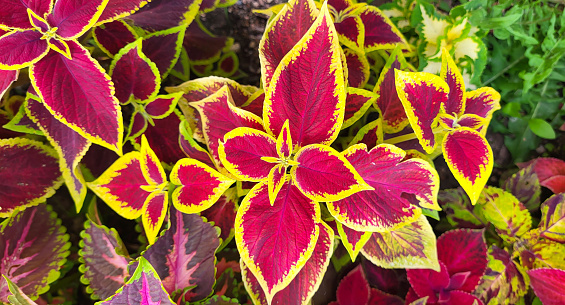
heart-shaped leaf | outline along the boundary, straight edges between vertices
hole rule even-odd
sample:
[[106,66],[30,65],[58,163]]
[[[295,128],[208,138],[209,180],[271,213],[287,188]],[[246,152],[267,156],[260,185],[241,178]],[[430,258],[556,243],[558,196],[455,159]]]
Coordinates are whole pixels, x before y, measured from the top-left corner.
[[[49,290],[49,285],[60,277],[59,270],[66,260],[70,249],[69,237],[57,216],[47,204],[41,204],[36,207],[32,207],[15,213],[3,222],[0,234],[0,272],[20,288],[22,292],[33,298]],[[10,293],[7,286],[0,286],[0,301],[7,302],[7,298]]]
[[421,215],[416,221],[398,229],[393,231],[381,233],[374,232],[361,251],[364,256],[374,264],[386,268],[426,268],[436,270],[440,269],[437,257],[436,240],[435,235],[430,225],[425,216]]
[[143,252],[142,256],[149,261],[162,281],[165,291],[174,296],[174,292],[181,291],[188,287],[197,286],[184,294],[184,299],[188,301],[197,301],[203,299],[211,293],[215,280],[214,276],[215,272],[215,252],[219,245],[218,233],[212,225],[203,221],[201,217],[195,214],[185,214],[172,208],[170,215],[170,228],[161,235],[153,245]]
[[295,156],[295,161],[300,164],[293,167],[290,173],[298,189],[312,200],[325,202],[341,200],[355,193],[365,190],[372,190],[373,188],[367,184],[347,159],[342,155],[329,146],[317,144],[312,144],[301,149]]
[[96,303],[96,305],[115,305],[124,304],[171,305],[176,304],[170,297],[166,290],[164,289],[160,279],[156,272],[149,262],[145,258],[141,257],[139,259],[139,263],[135,271],[123,287],[118,290],[115,295],[112,296],[103,301]]
[[[301,270],[286,288],[276,293],[271,303],[272,304],[301,305],[308,303],[321,284],[323,276],[329,264],[333,252],[334,238],[333,230],[323,222],[317,224],[320,230],[320,234],[312,255]],[[249,270],[242,260],[241,265],[242,277],[247,290],[255,304],[268,304],[264,293],[259,283],[253,274]]]
[[484,137],[478,132],[466,127],[462,127],[448,132],[445,137],[442,144],[442,149],[445,156],[445,160],[454,176],[469,196],[472,204],[476,203],[487,181],[491,174],[494,162],[492,149]]
[[38,126],[58,153],[60,170],[75,204],[78,213],[81,209],[87,190],[84,178],[81,171],[78,167],[80,161],[90,147],[91,142],[53,117],[53,116],[43,105],[37,98],[29,93],[26,105],[26,110],[29,116]]
[[320,230],[317,225],[320,221],[320,209],[318,204],[304,196],[289,180],[282,188],[272,205],[269,200],[267,183],[259,182],[247,195],[242,202],[238,211],[235,224],[235,238],[238,249],[243,261],[256,278],[263,290],[269,303],[275,294],[287,287],[311,257],[317,242]]
[[55,150],[36,141],[23,138],[16,138],[12,139],[0,139],[0,176],[1,186],[0,201],[0,217],[7,217],[17,210],[36,205],[55,194],[55,190],[61,186],[62,182],[58,161],[58,157]]
[[91,299],[105,299],[111,296],[120,288],[124,285],[125,279],[129,276],[128,265],[132,260],[128,255],[127,250],[121,240],[116,230],[97,223],[88,219],[84,224],[85,230],[81,232],[81,250],[79,250],[81,265],[79,269],[83,274],[80,281],[87,286],[87,292],[91,293]]
[[314,22],[319,12],[313,0],[293,0],[286,4],[282,9],[268,25],[259,44],[259,55],[262,69],[262,81],[265,89],[269,88],[275,71],[285,55],[291,50],[306,33]]
[[[92,142],[121,153],[123,126],[121,112],[118,101],[113,95],[114,87],[101,66],[89,54],[81,45],[69,39],[67,43],[71,49],[72,61],[57,52],[50,52],[39,62],[33,65],[29,72],[32,82],[47,109],[59,120]],[[76,109],[83,109],[78,113]]]
[[215,203],[220,197],[235,181],[224,176],[219,173],[214,169],[194,159],[185,158],[178,161],[173,168],[170,175],[170,179],[172,183],[179,186],[173,193],[172,198],[174,206],[183,213],[197,213],[207,209]]
[[341,53],[338,38],[326,5],[324,5],[318,17],[305,35],[282,60],[274,73],[265,98],[263,116],[265,128],[270,134],[278,135],[282,129],[285,121],[289,120],[293,143],[296,148],[316,143],[323,144],[331,144],[337,137],[343,122],[345,106],[346,92],[341,60]]
[[356,193],[342,200],[328,203],[328,208],[331,214],[339,221],[353,229],[360,231],[367,231],[382,232],[394,230],[416,220],[422,214],[418,206],[430,209],[439,210],[437,202],[437,193],[439,189],[439,178],[437,173],[427,162],[417,159],[412,159],[402,162],[405,155],[404,151],[394,146],[386,144],[379,145],[367,152],[365,144],[359,144],[349,148],[343,154],[363,179],[373,189]]

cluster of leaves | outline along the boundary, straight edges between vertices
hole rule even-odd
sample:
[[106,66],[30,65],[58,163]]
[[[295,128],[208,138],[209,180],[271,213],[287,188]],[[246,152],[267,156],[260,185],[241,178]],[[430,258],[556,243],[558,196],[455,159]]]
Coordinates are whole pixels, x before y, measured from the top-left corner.
[[[241,77],[231,39],[210,35],[196,16],[217,7],[231,5],[233,1],[183,0],[176,1],[70,0],[21,2],[0,0],[9,10],[0,12],[0,60],[1,92],[7,92],[3,107],[6,120],[0,142],[0,174],[6,182],[0,198],[0,216],[7,217],[1,226],[0,302],[30,304],[66,271],[72,247],[66,230],[51,208],[58,203],[51,198],[64,182],[79,214],[87,216],[78,243],[78,264],[85,290],[97,304],[235,304],[248,301],[257,304],[309,304],[331,267],[343,270],[359,257],[366,271],[357,266],[337,288],[337,304],[374,304],[381,302],[420,304],[479,304],[505,297],[495,289],[505,283],[491,281],[492,267],[482,230],[452,230],[437,238],[426,216],[438,217],[439,178],[431,160],[441,154],[463,190],[459,194],[470,205],[447,212],[450,223],[460,214],[471,210],[481,224],[492,223],[500,240],[495,240],[500,255],[525,257],[512,268],[523,270],[541,300],[557,298],[533,282],[563,276],[558,257],[548,258],[548,251],[562,251],[563,200],[557,194],[541,206],[544,219],[534,231],[519,199],[509,201],[503,191],[485,186],[493,166],[493,153],[484,136],[501,96],[488,86],[466,91],[480,72],[483,46],[467,19],[467,7],[454,8],[448,18],[437,13],[434,7],[421,1],[409,20],[420,39],[414,47],[378,7],[347,0],[297,0],[262,11],[271,17],[259,46],[262,86],[241,85],[232,79]],[[119,216],[140,222],[141,241],[132,255],[116,230],[105,225],[96,205],[97,197]],[[411,288],[396,296],[382,285],[371,288],[364,271],[382,279],[391,275],[390,268],[411,269],[404,274]],[[542,182],[556,190],[563,186],[547,172]],[[26,85],[21,91],[8,89],[16,79]],[[476,287],[487,287],[488,295],[477,295]],[[340,250],[348,263],[335,263]],[[535,162],[526,168],[544,168],[543,162]],[[434,66],[436,74],[417,71]],[[527,282],[515,296],[525,296]],[[449,209],[453,201],[442,202]]]
[[[565,67],[565,3],[557,1],[487,1],[478,1],[482,5],[472,12],[471,23],[483,30],[491,33],[485,39],[489,54],[488,59],[488,67],[484,72],[482,82],[498,89],[504,102],[498,123],[493,125],[495,131],[505,133],[505,145],[511,153],[514,162],[524,162],[541,143],[541,139],[554,139],[563,129],[565,111],[563,107],[565,76],[562,71]],[[548,146],[548,150],[554,149]]]

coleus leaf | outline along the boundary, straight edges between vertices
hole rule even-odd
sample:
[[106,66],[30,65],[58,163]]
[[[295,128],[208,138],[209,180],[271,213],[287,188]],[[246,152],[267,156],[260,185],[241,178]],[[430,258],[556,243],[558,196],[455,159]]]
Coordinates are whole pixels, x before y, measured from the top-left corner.
[[365,126],[361,127],[357,133],[348,145],[348,146],[352,146],[359,143],[364,143],[367,147],[367,149],[371,149],[378,144],[382,143],[383,139],[383,130],[381,117],[377,119],[366,124]]
[[160,87],[161,79],[159,71],[154,63],[141,51],[142,47],[142,40],[138,40],[129,44],[121,49],[115,56],[109,68],[109,72],[115,87],[115,95],[119,102],[124,105],[130,102],[130,99],[136,99],[139,101],[144,101],[156,96]]
[[350,87],[347,90],[346,104],[345,108],[344,121],[341,127],[343,129],[347,128],[353,124],[362,117],[373,103],[377,97],[373,92],[362,89]]
[[202,119],[203,131],[209,151],[214,158],[215,163],[217,167],[221,165],[218,150],[220,140],[223,140],[225,133],[238,127],[249,127],[253,129],[262,130],[263,126],[260,118],[251,113],[234,106],[228,87],[224,86],[215,93],[200,101],[190,103],[190,105],[198,110]]
[[79,252],[81,265],[79,269],[83,274],[80,281],[87,286],[87,292],[91,294],[91,299],[105,299],[111,296],[120,288],[124,285],[126,278],[130,275],[128,271],[128,265],[132,260],[129,255],[116,230],[90,220],[87,220],[84,225],[85,229],[81,233],[82,238],[80,242],[81,249]]
[[164,30],[181,25],[188,25],[193,21],[199,10],[202,0],[177,0],[173,1],[157,0],[152,0],[151,2],[143,7],[133,14],[127,17],[127,19],[132,20],[134,24],[142,28],[154,31]]
[[517,303],[519,299],[527,293],[529,287],[530,279],[523,267],[519,264],[515,263],[510,254],[494,245],[489,248],[488,255],[488,265],[485,274],[476,290],[477,294],[482,301],[487,302],[493,301],[500,303],[508,302],[509,303]]
[[[364,54],[363,46],[364,46],[365,33],[363,22],[362,20],[356,12],[354,7],[350,7],[343,10],[337,10],[334,14],[335,19],[334,24],[339,37],[340,42],[351,49]],[[329,5],[333,5],[330,2]]]
[[453,227],[477,229],[485,227],[483,220],[474,210],[483,208],[479,205],[473,206],[471,203],[469,198],[461,187],[454,189],[449,189],[441,190],[438,194],[438,201],[440,205],[446,213],[446,217],[448,221]]
[[92,35],[94,40],[100,49],[110,57],[112,58],[124,47],[130,43],[134,42],[138,37],[138,35],[133,28],[122,20],[117,20],[100,25],[92,30]]
[[519,253],[520,262],[523,267],[527,269],[531,269],[545,267],[549,267],[559,269],[565,269],[565,244],[560,243],[545,239],[540,239],[536,236],[535,231],[524,234],[522,238],[515,243],[515,253]]
[[165,290],[156,272],[149,262],[145,258],[141,257],[139,259],[139,263],[135,271],[122,288],[121,288],[112,296],[103,301],[96,303],[98,305],[138,304],[157,305],[172,305],[176,304]]
[[[9,290],[12,295],[8,295],[7,299],[10,304],[17,305],[36,305],[38,304],[34,302],[24,293],[23,293],[21,289],[16,285],[8,278],[4,275],[3,274],[0,280],[0,286],[2,286],[7,285],[7,286]],[[4,284],[4,280],[6,283],[8,284]]]
[[204,217],[215,226],[221,228],[220,237],[222,240],[222,245],[225,245],[231,241],[235,233],[234,225],[235,221],[236,213],[239,207],[238,202],[238,197],[235,190],[232,188],[224,193],[211,207],[201,212],[201,215]]
[[565,243],[565,193],[553,195],[542,204],[541,209],[542,215],[540,223],[538,227],[540,231],[540,235],[545,238],[561,243]]
[[245,110],[249,111],[261,117],[262,116],[264,100],[265,96],[264,90],[260,89],[251,96],[241,107]]
[[[2,223],[0,235],[0,272],[20,288],[23,293],[34,299],[39,295],[49,290],[49,285],[60,277],[59,270],[66,260],[70,249],[69,237],[57,216],[47,204],[41,204],[36,207],[32,207],[25,210],[16,212]],[[7,286],[0,286],[0,302],[7,302],[7,298],[10,294]]]
[[486,187],[481,196],[480,202],[484,202],[482,212],[485,218],[497,228],[497,233],[506,241],[512,243],[516,238],[521,236],[531,229],[532,223],[531,215],[524,205],[510,193],[506,192],[501,189],[493,187]]
[[[121,112],[118,101],[113,95],[114,87],[101,66],[89,55],[88,51],[76,42],[69,40],[68,42],[73,60],[69,59],[57,52],[50,52],[39,62],[30,67],[30,76],[33,84],[47,109],[59,120],[92,142],[115,151],[121,153],[123,126]],[[76,109],[83,109],[77,113]]]
[[95,24],[105,8],[109,0],[97,0],[93,1],[79,0],[73,1],[55,1],[53,8],[49,15],[45,17],[51,28],[57,28],[56,33],[58,37],[68,40],[77,38],[83,34]]
[[37,98],[29,93],[26,105],[26,111],[29,117],[35,122],[57,152],[59,156],[59,165],[64,180],[75,203],[77,213],[81,210],[87,191],[84,178],[78,165],[82,158],[86,153],[92,143],[56,119],[43,105]]
[[400,45],[407,49],[408,43],[402,34],[383,12],[376,7],[371,5],[367,5],[359,12],[359,16],[362,21],[364,29],[364,46],[365,52],[369,52],[380,49],[394,49],[395,45]]
[[3,97],[3,96],[10,87],[12,83],[18,79],[19,74],[19,70],[0,70],[0,98]]
[[432,153],[436,146],[435,136],[433,130],[436,124],[441,105],[447,100],[449,89],[446,83],[439,76],[424,72],[404,72],[399,70],[395,70],[395,84],[398,96],[406,112],[409,121],[421,145],[428,154]]
[[366,183],[374,189],[359,192],[339,201],[327,203],[328,210],[339,221],[350,228],[360,231],[384,232],[396,229],[416,220],[422,213],[418,206],[437,210],[441,209],[437,203],[437,193],[439,189],[439,178],[437,173],[427,162],[417,159],[412,159],[402,162],[405,156],[405,152],[394,146],[386,144],[379,145],[368,152],[364,144],[357,144],[349,148],[343,154],[356,170]]
[[301,39],[308,31],[315,20],[319,12],[313,0],[293,0],[286,4],[282,9],[268,25],[259,44],[259,56],[261,64],[263,86],[266,90],[270,87],[272,79],[279,64],[285,56]]
[[[185,214],[173,208],[170,213],[170,228],[161,235],[154,244],[147,248],[142,254],[143,258],[147,259],[155,269],[156,273],[161,279],[165,291],[176,298],[181,296],[174,294],[182,293],[185,301],[200,301],[211,293],[215,280],[215,252],[220,244],[217,230],[210,224],[206,222],[197,214]],[[185,288],[193,286],[194,288],[185,293]]]
[[96,23],[97,26],[105,23],[120,19],[120,18],[128,16],[138,10],[143,6],[147,4],[148,0],[110,0],[106,6],[103,12],[98,19]]
[[492,113],[500,108],[499,102],[501,97],[499,93],[492,88],[488,87],[482,87],[476,90],[470,91],[465,93],[465,114],[474,114],[486,119],[490,120]]
[[143,224],[149,243],[153,243],[165,217],[168,203],[168,193],[164,189],[168,183],[163,169],[155,154],[148,145],[147,140],[143,137],[140,152],[134,151],[126,154],[115,162],[99,177],[95,181],[87,183],[88,187],[109,206],[121,216],[127,219],[135,219],[141,216]]
[[220,197],[235,181],[226,177],[219,173],[214,169],[194,159],[186,158],[178,161],[173,168],[170,175],[170,179],[173,184],[180,186],[173,191],[172,198],[173,204],[179,210],[184,213],[198,213],[212,206]]
[[439,270],[439,265],[437,256],[436,241],[435,235],[430,225],[425,216],[421,215],[416,221],[406,225],[394,231],[380,233],[374,232],[361,251],[364,256],[375,265],[385,268],[427,268],[435,270]]
[[179,145],[182,150],[186,155],[188,157],[199,161],[211,167],[215,166],[209,153],[197,143],[194,139],[192,130],[186,120],[182,120],[179,126]]
[[267,184],[263,182],[258,183],[243,200],[237,214],[235,224],[235,239],[240,254],[243,261],[256,278],[265,294],[267,301],[271,302],[275,294],[288,286],[307,262],[312,255],[321,229],[316,225],[321,221],[319,204],[307,198],[290,180],[281,189],[272,205],[270,203]]
[[30,22],[27,11],[28,8],[37,14],[43,16],[52,10],[52,1],[34,1],[28,0],[24,1],[6,0],[3,3],[5,7],[0,14],[0,25],[4,26],[1,28],[13,28],[21,30],[28,29],[32,29],[33,27]]
[[341,280],[336,293],[338,304],[342,305],[368,304],[371,292],[369,284],[367,281],[361,265],[359,265],[351,271]]
[[230,49],[233,44],[233,38],[224,36],[216,36],[211,33],[204,26],[198,18],[187,27],[183,45],[187,52],[188,59],[194,71],[194,67],[200,65],[201,67],[209,65],[218,61],[222,53]]
[[[333,230],[323,222],[316,224],[319,228],[320,233],[316,245],[310,258],[286,288],[276,293],[271,302],[273,304],[301,305],[309,302],[321,284],[323,276],[328,266],[333,252],[334,238]],[[248,268],[242,260],[241,263],[242,278],[246,288],[254,303],[263,305],[268,304],[265,294],[253,273],[249,272]]]
[[465,111],[466,107],[465,90],[465,84],[462,75],[446,49],[444,49],[442,53],[442,61],[440,77],[446,82],[449,88],[448,96],[444,103],[442,104],[441,109],[443,113],[457,117],[462,115]]
[[[19,107],[17,111],[13,116],[10,121],[2,126],[2,128],[19,134],[16,135],[10,133],[8,137],[3,138],[12,138],[20,135],[20,133],[40,135],[43,135],[43,133],[35,123],[29,117],[26,112],[25,100],[23,96],[16,96],[23,101],[18,107]],[[9,113],[5,113],[4,117],[8,118],[10,116]],[[11,98],[7,101],[9,101],[13,98]]]
[[[407,277],[411,285],[410,291],[414,293],[418,297],[428,296],[429,297],[428,301],[433,304],[437,304],[439,300],[439,297],[442,297],[450,292],[447,288],[450,283],[450,276],[444,263],[440,261],[440,270],[436,271],[428,269],[407,269]],[[407,300],[410,301],[412,300],[407,295]],[[439,295],[440,291],[444,293],[440,296]]]
[[49,45],[45,40],[41,39],[43,35],[39,31],[27,30],[25,31],[13,31],[0,37],[0,69],[7,70],[16,70],[26,67],[39,61],[47,55],[49,51]]
[[460,127],[447,133],[443,141],[442,146],[446,162],[457,180],[469,196],[472,204],[476,203],[492,171],[494,160],[492,149],[484,137],[478,132],[466,127]]
[[243,127],[239,127],[226,133],[220,143],[218,151],[219,157],[224,167],[237,178],[246,181],[259,181],[266,180],[275,164],[264,160],[263,157],[278,158],[276,139],[264,132],[255,129]]
[[59,168],[57,152],[51,148],[36,141],[23,138],[15,138],[13,139],[0,139],[0,179],[1,183],[0,204],[0,217],[8,217],[15,211],[39,204],[47,198],[51,197],[62,184],[61,174]]
[[528,272],[531,282],[532,289],[544,305],[554,305],[563,304],[565,301],[565,271],[557,269],[545,268],[539,268],[541,269],[529,270]]
[[326,5],[324,5],[317,19],[304,36],[281,61],[273,76],[265,98],[263,116],[265,128],[271,135],[279,134],[286,120],[289,120],[293,143],[296,148],[316,143],[323,144],[330,144],[336,139],[343,122],[346,95],[344,79],[342,70],[341,53],[337,35]]
[[300,164],[293,166],[290,173],[297,188],[305,195],[309,198],[315,201],[335,201],[340,200],[360,191],[373,189],[374,188],[367,184],[347,159],[332,148],[328,146],[319,144],[313,144],[302,148],[298,152],[295,156],[295,161]]
[[341,238],[343,246],[345,247],[353,263],[359,253],[371,236],[373,232],[367,232],[357,231],[346,226],[341,224],[339,221],[336,221],[337,230]]
[[541,185],[548,188],[555,193],[560,193],[565,191],[565,161],[555,158],[538,158],[533,160],[528,163],[523,164],[519,164],[520,167],[524,167],[530,164],[533,164],[534,170],[538,177]]
[[[483,236],[484,230],[479,230],[460,229],[449,231],[443,234],[437,239],[438,255],[438,259],[445,265],[451,279],[450,288],[467,292],[472,293],[475,289],[482,277],[487,267],[487,248],[485,240]],[[464,281],[457,283],[455,278],[458,274],[462,274],[468,272]]]
[[531,211],[537,210],[539,208],[540,202],[541,189],[540,182],[534,170],[533,165],[520,169],[520,170],[505,181],[502,186],[504,190],[511,193]]
[[169,72],[175,65],[180,55],[185,32],[186,26],[179,26],[152,33],[140,39],[142,40],[142,51],[157,67],[161,75],[161,79],[165,79]]
[[348,72],[347,75],[349,87],[363,88],[368,81],[369,80],[370,68],[369,64],[364,54],[355,51],[351,49],[346,49],[344,50]]

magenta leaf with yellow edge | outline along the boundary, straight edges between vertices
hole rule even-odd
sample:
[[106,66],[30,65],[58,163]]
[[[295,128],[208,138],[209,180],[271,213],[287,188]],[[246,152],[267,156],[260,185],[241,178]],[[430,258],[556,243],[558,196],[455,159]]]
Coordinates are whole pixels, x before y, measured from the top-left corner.
[[[3,96],[10,87],[12,83],[18,79],[19,74],[19,70],[0,70],[0,98]],[[2,36],[1,34],[0,32],[0,36]]]
[[482,205],[482,213],[487,220],[495,227],[498,234],[507,242],[512,242],[530,230],[532,223],[531,215],[525,206],[515,197],[510,193],[498,188],[487,186],[482,192],[481,196],[478,202]]
[[81,282],[87,286],[86,291],[91,294],[91,299],[105,299],[111,296],[125,283],[125,279],[130,275],[128,271],[128,265],[132,260],[129,255],[116,230],[103,225],[91,220],[87,220],[84,225],[85,229],[80,234],[82,238],[80,242],[81,249],[79,252],[81,265],[79,269],[83,275],[81,277]]
[[165,289],[155,270],[149,262],[144,258],[140,256],[138,265],[132,275],[128,280],[123,287],[116,291],[114,295],[98,303],[100,305],[116,305],[123,304],[172,305],[176,304],[170,297]]
[[565,271],[563,270],[548,268],[542,268],[538,269],[530,270],[527,272],[530,278],[530,284],[536,295],[544,305],[557,305],[565,303]]
[[93,1],[83,0],[65,0],[63,1],[55,1],[54,5],[52,10],[46,19],[51,29],[52,28],[56,28],[57,39],[63,39],[68,40],[77,38],[83,34],[94,25],[104,10],[109,0],[97,0]]
[[[310,258],[286,288],[276,293],[270,304],[301,305],[308,304],[314,294],[319,288],[333,252],[334,238],[333,230],[326,223],[322,222],[317,224],[320,232],[316,245]],[[267,305],[267,300],[261,286],[254,275],[248,268],[242,260],[241,263],[242,277],[245,286],[255,305],[256,304]]]
[[134,42],[138,37],[138,35],[133,28],[122,20],[116,20],[111,22],[106,23],[94,28],[92,32],[92,36],[100,49],[105,53],[112,58],[124,47],[130,43]]
[[51,148],[39,142],[33,140],[22,138],[15,138],[11,139],[0,139],[0,179],[1,183],[0,202],[0,217],[8,217],[15,211],[39,204],[52,196],[62,183],[61,174],[59,168],[57,152]]
[[336,16],[334,23],[340,42],[341,43],[350,48],[359,52],[363,52],[364,42],[365,37],[363,21],[358,14],[352,14],[350,7],[347,12],[336,10],[335,14],[332,10],[332,12]]
[[362,231],[384,232],[396,229],[416,220],[421,214],[420,207],[436,210],[440,210],[437,200],[437,195],[439,188],[439,177],[437,173],[427,162],[417,159],[412,159],[402,162],[405,156],[404,151],[392,145],[384,144],[379,145],[368,152],[364,144],[359,144],[349,148],[343,154],[367,184],[374,189],[356,193],[344,199],[334,202],[328,202],[328,210],[337,220],[355,230]]
[[264,90],[261,89],[256,92],[242,105],[241,106],[242,109],[249,111],[261,117],[262,115],[263,110],[263,106],[265,95]]
[[370,68],[369,64],[364,54],[359,53],[351,49],[345,49],[344,52],[345,54],[348,72],[348,86],[358,88],[363,88],[368,81],[369,80]]
[[216,62],[220,59],[222,52],[230,49],[234,42],[233,38],[224,36],[215,36],[208,30],[204,26],[198,18],[187,27],[183,45],[186,50],[189,61],[192,67],[199,65],[208,65]]
[[442,61],[440,77],[446,82],[449,88],[448,98],[441,107],[443,112],[443,113],[457,117],[463,114],[466,110],[465,95],[465,84],[462,75],[451,57],[448,51],[444,49],[442,53]]
[[268,25],[259,44],[259,56],[261,64],[261,72],[263,85],[265,89],[269,88],[276,69],[285,56],[309,30],[319,12],[313,0],[290,0]]
[[84,178],[78,165],[82,158],[86,153],[90,146],[91,142],[53,117],[50,113],[37,98],[30,94],[26,100],[26,111],[31,119],[35,122],[57,152],[59,156],[59,167],[70,194],[75,204],[77,212],[81,210],[87,191]]
[[185,34],[186,26],[182,25],[153,33],[152,33],[140,39],[142,40],[142,51],[157,67],[161,75],[161,79],[165,79],[169,72],[176,64],[181,52],[183,39]]
[[138,10],[149,2],[151,2],[147,0],[110,0],[106,6],[104,10],[98,19],[95,25],[98,26],[130,15]]
[[275,72],[265,98],[263,116],[265,128],[270,134],[278,135],[282,129],[285,121],[289,119],[289,125],[295,149],[314,143],[331,144],[337,137],[343,122],[346,94],[338,38],[326,5],[324,5],[317,19],[304,36],[282,60]]
[[383,130],[381,117],[377,119],[368,123],[364,126],[360,128],[356,135],[353,138],[349,144],[349,147],[359,143],[364,143],[367,147],[367,149],[371,149],[377,145],[382,143],[383,139]]
[[393,231],[380,233],[374,232],[369,240],[361,251],[364,256],[375,265],[385,268],[426,268],[435,270],[439,270],[440,268],[437,256],[436,241],[435,235],[428,221],[423,214],[417,220]]
[[233,80],[226,78],[214,76],[210,76],[185,82],[175,87],[167,87],[166,91],[170,93],[179,92],[183,92],[183,98],[187,103],[200,101],[217,92],[225,86],[227,86],[234,104],[239,107],[245,104],[255,91],[256,90],[250,90],[249,86],[243,86]]
[[373,103],[377,97],[373,92],[358,88],[348,87],[347,92],[346,103],[344,117],[344,121],[341,127],[343,129],[347,128],[353,124],[363,116]]
[[542,217],[538,227],[540,231],[540,236],[561,243],[565,243],[565,194],[564,193],[554,195],[545,201],[541,206]]
[[305,147],[298,151],[295,157],[295,161],[299,165],[293,166],[290,173],[297,188],[309,198],[315,201],[337,201],[364,190],[371,190],[374,188],[367,184],[347,159],[338,152],[329,146],[318,144],[313,144]]
[[[142,255],[154,268],[157,274],[161,279],[164,289],[175,299],[180,299],[179,290],[186,301],[200,301],[211,293],[215,280],[215,252],[220,244],[217,231],[212,224],[205,222],[198,214],[185,214],[172,208],[170,214],[170,227],[158,238],[156,242],[145,250]],[[185,293],[184,289],[191,286],[197,286]],[[130,268],[130,273],[135,267],[135,262]]]
[[494,163],[492,149],[484,137],[478,132],[466,127],[460,127],[447,133],[442,144],[442,148],[446,162],[457,180],[469,196],[472,204],[476,203],[482,190],[491,174]]
[[346,249],[349,254],[351,261],[355,261],[357,256],[371,236],[373,232],[367,232],[357,231],[346,226],[342,224],[338,221],[336,223],[337,229],[343,245]]
[[179,126],[179,145],[181,149],[186,155],[188,157],[199,161],[211,167],[215,167],[214,163],[211,157],[207,151],[197,143],[194,139],[192,130],[186,120],[182,120]]
[[408,43],[402,34],[383,12],[376,7],[371,5],[367,5],[358,13],[361,20],[362,20],[364,28],[364,46],[365,52],[369,52],[381,49],[394,49],[395,46],[400,45],[403,49],[408,49]]
[[27,30],[25,31],[13,31],[0,37],[0,69],[7,70],[15,70],[26,67],[41,60],[49,51],[49,44],[41,37],[43,36],[39,31]]
[[421,145],[428,154],[433,152],[436,146],[435,136],[433,130],[437,123],[437,118],[440,111],[440,107],[447,99],[449,88],[445,82],[439,76],[424,72],[404,72],[399,70],[395,70],[395,83],[398,96],[406,112],[409,121]]
[[464,114],[459,117],[457,117],[443,113],[439,115],[439,122],[442,127],[449,130],[464,127],[480,131],[481,128],[488,125],[486,119],[483,118],[474,114]]
[[134,151],[126,154],[115,162],[99,177],[95,181],[86,183],[92,191],[121,216],[127,219],[135,219],[141,216],[149,243],[153,243],[165,217],[168,203],[167,196],[167,183],[163,168],[154,153],[148,145],[147,140],[143,137],[141,147],[141,152]]
[[501,97],[499,93],[492,88],[488,87],[483,87],[476,90],[465,93],[465,97],[466,101],[465,106],[465,114],[474,114],[486,119],[490,120],[492,113],[500,108],[499,102]]
[[393,50],[381,72],[378,80],[374,88],[374,91],[378,96],[374,104],[375,108],[379,111],[383,121],[383,128],[388,133],[395,133],[400,131],[409,124],[407,116],[402,103],[396,91],[396,87],[395,70],[405,69],[407,67],[407,63],[402,55],[402,51],[398,47]]
[[190,103],[191,106],[197,109],[202,119],[203,130],[204,136],[210,152],[214,159],[216,166],[221,166],[218,150],[219,146],[219,141],[223,140],[226,133],[238,127],[248,127],[253,129],[262,130],[263,127],[261,119],[255,115],[239,108],[233,105],[233,101],[228,86],[224,86],[215,93],[207,97],[200,101]]
[[250,128],[245,127],[241,127],[232,130],[226,134],[220,144],[218,151],[219,157],[224,167],[238,179],[248,181],[258,181],[265,180],[276,163],[271,162],[264,160],[264,156],[273,159],[278,159],[277,148],[277,141],[265,132]]
[[[66,42],[70,48],[73,60],[71,60],[56,52],[51,52],[30,68],[30,75],[33,84],[47,109],[59,120],[92,142],[115,151],[121,153],[123,126],[121,111],[118,101],[114,96],[114,87],[108,76],[100,65],[89,55],[88,51],[76,42],[70,40]],[[80,112],[74,111],[81,108]]]
[[318,203],[309,199],[289,180],[283,186],[271,206],[266,182],[259,182],[247,195],[243,200],[237,214],[235,224],[235,240],[242,259],[256,278],[264,292],[268,303],[272,300],[275,294],[287,287],[307,262],[312,255],[318,239],[320,229],[317,225],[320,221],[321,213]]
[[[12,116],[10,121],[2,126],[3,130],[2,138],[12,138],[16,137],[20,135],[20,133],[25,134],[33,134],[42,136],[43,132],[39,128],[26,113],[26,104],[25,100],[23,96],[18,96],[22,101],[16,113]],[[2,115],[7,119],[11,117],[8,112],[7,112]],[[6,130],[8,130],[17,133],[16,135],[12,133],[5,135]]]
[[513,260],[512,256],[504,250],[499,248],[493,244],[488,251],[488,264],[484,275],[479,285],[476,289],[476,294],[484,303],[493,302],[500,304],[507,302],[510,304],[516,304],[529,290],[530,279],[524,268]]
[[27,8],[28,8],[37,14],[43,16],[51,11],[52,7],[52,0],[46,0],[37,1],[29,0],[21,1],[13,0],[5,0],[2,2],[3,8],[0,14],[0,28],[12,28],[20,30],[32,29],[33,27],[28,16]]
[[175,0],[171,1],[163,0],[151,0],[149,4],[143,7],[133,14],[125,18],[132,21],[135,25],[147,30],[156,31],[164,30],[181,25],[188,25],[193,21],[199,10],[202,0]]
[[235,181],[226,177],[219,173],[214,169],[194,159],[185,158],[178,161],[173,168],[170,175],[171,182],[179,187],[174,190],[172,197],[173,204],[179,210],[184,213],[197,213],[207,209],[215,203],[220,197]]
[[139,101],[144,101],[157,95],[160,87],[161,78],[156,65],[144,55],[141,49],[141,40],[137,40],[121,49],[115,56],[109,68],[109,74],[112,78],[115,88],[115,96],[122,105],[129,103],[131,99],[135,99]]
[[[25,210],[16,212],[4,221],[0,230],[0,273],[8,278],[26,294],[33,299],[49,290],[49,285],[59,278],[61,268],[70,252],[69,236],[65,233],[66,229],[61,225],[61,221],[48,205],[42,204],[36,207],[32,207]],[[7,296],[11,295],[7,286],[0,284],[0,302],[7,302]]]
[[[3,274],[1,279],[0,277],[0,287],[7,286],[11,294],[7,296],[7,299],[10,304],[19,305],[38,305],[33,301],[16,285],[8,278]],[[3,283],[6,282],[6,284]]]
[[200,213],[204,217],[215,226],[220,228],[221,231],[219,236],[222,240],[222,244],[225,245],[231,241],[235,233],[234,224],[237,211],[239,207],[238,202],[238,197],[234,188],[228,190],[209,208]]

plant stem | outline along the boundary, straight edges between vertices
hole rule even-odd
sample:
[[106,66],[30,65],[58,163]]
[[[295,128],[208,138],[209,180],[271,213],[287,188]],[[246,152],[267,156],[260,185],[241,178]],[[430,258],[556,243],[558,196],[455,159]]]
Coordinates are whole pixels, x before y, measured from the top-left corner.
[[[409,134],[403,135],[392,138],[385,140],[384,141],[385,144],[396,144],[404,142],[415,139],[417,139],[417,135],[415,133],[411,133]],[[431,131],[435,134],[440,133],[446,131],[446,129],[442,127],[438,127],[434,129]]]
[[517,64],[522,60],[526,58],[525,54],[524,56],[523,54],[522,56],[503,69],[482,84],[485,86],[491,82],[495,80],[499,77]]

